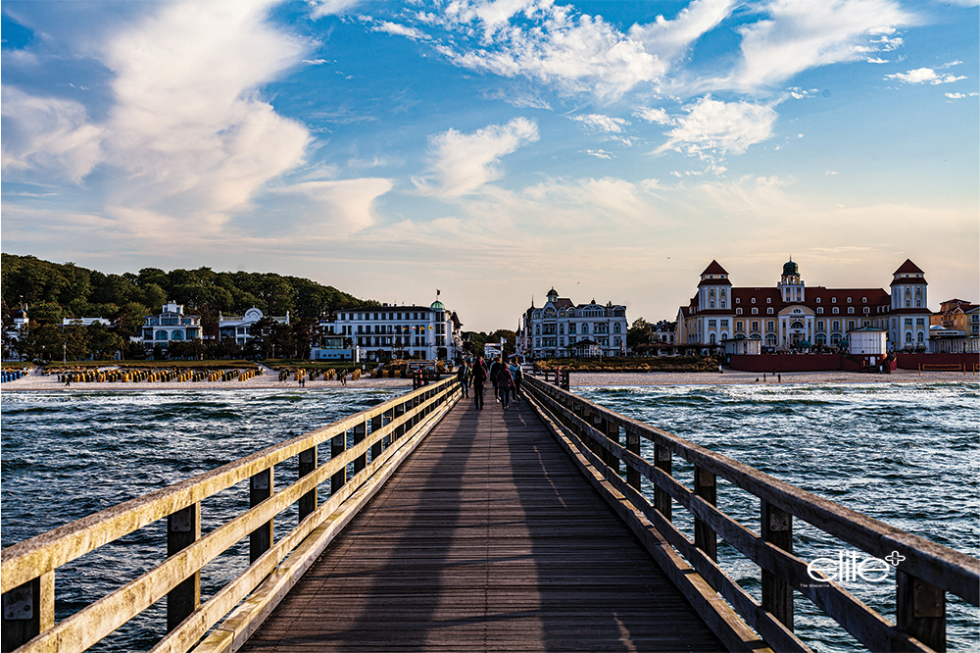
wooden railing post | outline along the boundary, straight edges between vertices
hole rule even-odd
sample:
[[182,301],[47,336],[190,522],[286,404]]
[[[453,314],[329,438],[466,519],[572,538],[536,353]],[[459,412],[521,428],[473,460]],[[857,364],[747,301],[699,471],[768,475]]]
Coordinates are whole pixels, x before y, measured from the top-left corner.
[[939,653],[946,653],[946,604],[945,593],[943,589],[896,569],[896,624],[898,629],[916,638]]
[[[407,402],[399,402],[393,408],[393,415],[396,420],[401,418],[405,415],[406,411]],[[390,441],[393,442],[404,435],[406,428],[406,424],[401,424],[394,428]]]
[[[603,417],[601,421],[600,429],[610,441],[620,444],[619,431],[619,426],[615,421]],[[603,448],[603,455],[607,465],[617,474],[620,474],[621,469],[619,460],[616,456],[613,451]]]
[[[655,466],[668,475],[672,475],[672,451],[659,443],[655,443],[654,450]],[[657,486],[654,493],[654,506],[669,522],[672,518],[672,511],[671,498],[667,491]]]
[[[367,426],[367,422],[363,422],[354,426],[353,433],[353,438],[352,443],[355,446],[364,440],[366,436]],[[366,467],[366,453],[354,459],[353,465],[353,472],[355,475],[361,471]],[[380,416],[372,418],[372,428],[375,428],[374,425],[377,421],[378,426],[376,427],[380,429]]]
[[[762,605],[792,633],[794,629],[793,587],[786,582],[763,568],[762,573]],[[793,533],[792,515],[762,500],[761,507],[761,533],[764,540],[790,553],[793,551],[792,537]]]
[[[254,507],[273,494],[274,486],[274,468],[269,468],[250,477],[250,507]],[[273,538],[274,520],[271,519],[250,534],[250,561],[253,562],[272,546]]]
[[[640,435],[629,427],[625,428],[626,434],[626,447],[628,451],[638,456],[641,454],[640,447]],[[638,469],[627,466],[627,484],[637,490],[641,490],[641,475]]]
[[[390,411],[385,411],[385,412],[374,417],[371,422],[371,427],[372,439],[384,427],[386,418],[389,423],[390,421]],[[383,448],[383,443],[381,439],[377,439],[371,446],[371,458],[372,462],[377,458],[381,456]]]
[[[716,505],[717,498],[716,491],[716,478],[714,473],[699,467],[694,466],[694,494],[713,506]],[[694,526],[695,546],[702,550],[711,559],[717,561],[717,537],[715,532],[702,520],[695,518]]]
[[[331,439],[331,460],[335,459],[341,456],[347,448],[347,430]],[[331,493],[333,494],[339,491],[347,482],[347,468],[345,465],[331,477]]]
[[[201,530],[200,504],[197,503],[169,515],[167,521],[167,557],[173,556],[200,538]],[[173,630],[200,606],[200,572],[198,571],[171,590],[167,595],[167,632]]]
[[10,590],[2,595],[2,652],[7,653],[14,650],[48,629],[54,627],[54,572],[52,571]]
[[[303,451],[299,453],[299,476],[301,477],[314,471],[318,464],[318,448],[315,446]],[[318,501],[317,488],[314,488],[299,499],[298,506],[298,516],[300,521],[316,510]]]

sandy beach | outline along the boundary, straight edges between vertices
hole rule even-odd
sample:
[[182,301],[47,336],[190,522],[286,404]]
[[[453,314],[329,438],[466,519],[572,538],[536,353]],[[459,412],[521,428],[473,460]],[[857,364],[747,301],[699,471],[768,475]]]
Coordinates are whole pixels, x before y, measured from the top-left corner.
[[[278,371],[263,366],[259,366],[263,373],[244,381],[186,382],[75,382],[69,387],[59,380],[57,374],[41,375],[38,368],[33,368],[27,376],[2,384],[2,391],[50,391],[54,392],[115,391],[180,390],[247,390],[266,389],[313,390],[344,387],[337,380],[327,381],[319,379],[313,381],[307,380],[304,388],[294,379],[282,382],[278,380]],[[381,388],[412,387],[412,379],[375,379],[366,374],[356,381],[348,378],[346,388]],[[115,369],[107,365],[104,369]]]
[[[888,375],[879,375],[834,371],[783,373],[779,378],[748,372],[725,370],[724,372],[676,373],[669,372],[637,373],[571,373],[570,381],[571,386],[644,386],[734,384],[841,384],[866,383],[980,382],[980,377],[972,373],[933,371],[920,373],[914,370],[898,370]],[[59,381],[57,375],[41,375],[35,367],[26,377],[2,384],[2,391],[34,391],[57,392],[177,390],[285,389],[309,391],[343,388],[338,381],[313,380],[302,387],[294,380],[279,382],[277,371],[263,367],[264,373],[245,381],[211,382],[136,382],[74,383],[69,387]],[[348,380],[346,388],[411,388],[411,379],[375,379],[366,375],[357,381]]]

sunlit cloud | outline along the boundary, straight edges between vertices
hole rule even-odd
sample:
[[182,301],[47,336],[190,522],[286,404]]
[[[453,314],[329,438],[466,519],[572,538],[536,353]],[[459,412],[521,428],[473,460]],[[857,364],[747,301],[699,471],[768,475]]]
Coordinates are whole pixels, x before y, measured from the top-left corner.
[[623,126],[629,124],[625,119],[617,118],[599,114],[590,114],[586,115],[571,116],[571,119],[582,124],[591,130],[596,132],[611,133],[617,133],[622,132]]
[[705,97],[686,107],[687,115],[676,118],[676,127],[667,133],[669,140],[657,149],[658,154],[671,149],[692,155],[717,154],[742,154],[752,145],[770,138],[777,114],[771,107],[743,102],[726,103]]
[[363,0],[308,0],[308,3],[311,7],[311,17],[316,19],[331,15],[347,13],[363,2]]
[[429,174],[413,180],[419,193],[447,198],[454,198],[476,192],[484,185],[500,178],[503,174],[498,165],[500,158],[515,151],[524,145],[538,140],[539,136],[536,123],[524,118],[516,118],[503,125],[490,125],[471,134],[465,134],[453,129],[430,138],[430,149],[433,159]]

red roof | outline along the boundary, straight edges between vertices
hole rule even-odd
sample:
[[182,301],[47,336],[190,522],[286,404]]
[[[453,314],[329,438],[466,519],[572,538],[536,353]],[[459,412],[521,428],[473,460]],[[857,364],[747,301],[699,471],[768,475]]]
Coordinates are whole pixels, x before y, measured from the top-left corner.
[[914,264],[910,259],[906,259],[906,260],[899,269],[896,270],[894,274],[913,273],[917,273],[924,274],[924,271]]
[[712,260],[708,267],[702,272],[702,275],[709,274],[729,274],[716,260]]

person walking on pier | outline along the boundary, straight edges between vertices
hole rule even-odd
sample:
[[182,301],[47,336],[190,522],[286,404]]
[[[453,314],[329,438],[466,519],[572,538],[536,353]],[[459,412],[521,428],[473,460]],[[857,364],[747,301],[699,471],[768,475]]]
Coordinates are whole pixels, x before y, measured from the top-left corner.
[[499,396],[498,373],[502,365],[501,359],[498,356],[491,364],[489,368],[489,378],[493,387],[495,400],[499,403],[500,399]]
[[518,359],[514,357],[510,366],[510,371],[514,382],[512,394],[515,403],[520,401],[520,393],[523,377],[523,373]]
[[499,400],[502,405],[503,410],[507,410],[509,402],[511,391],[514,385],[514,378],[507,364],[501,363],[497,372],[497,383],[499,396]]
[[487,371],[483,363],[482,358],[479,358],[473,367],[472,374],[473,389],[474,393],[475,408],[479,410],[483,410],[484,398],[484,388],[487,377]]
[[463,398],[469,398],[469,390],[470,372],[467,361],[463,361],[459,367],[457,373],[457,377],[461,387]]

